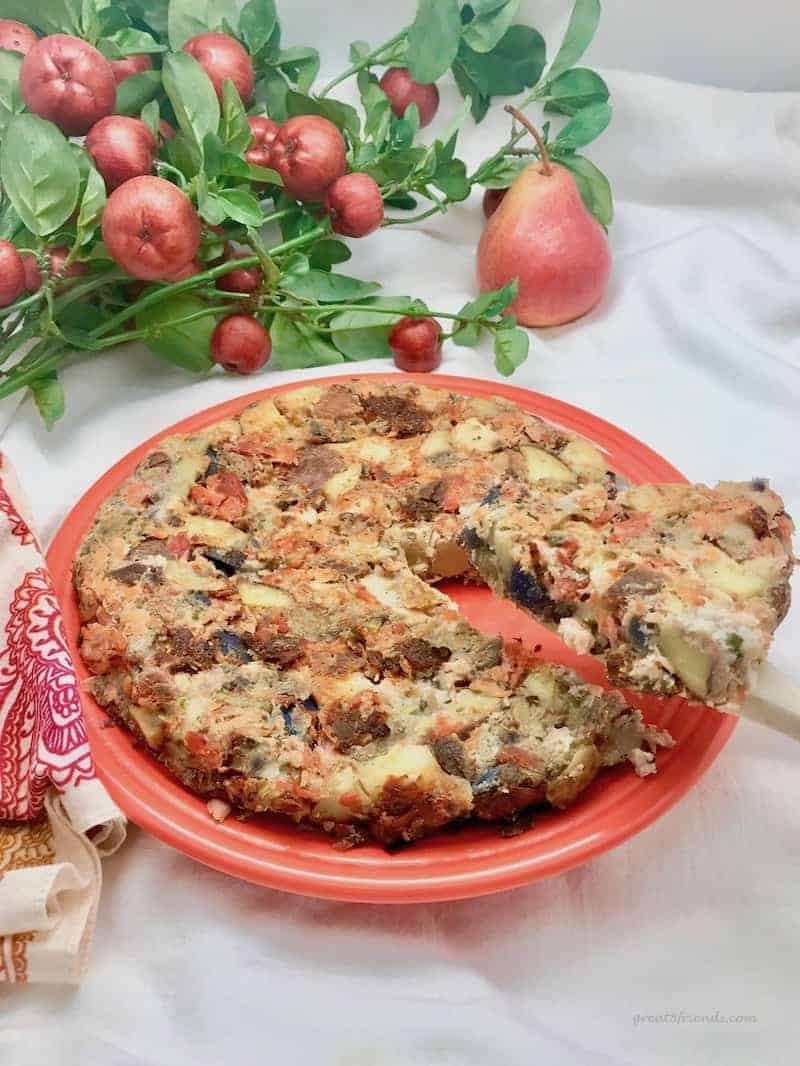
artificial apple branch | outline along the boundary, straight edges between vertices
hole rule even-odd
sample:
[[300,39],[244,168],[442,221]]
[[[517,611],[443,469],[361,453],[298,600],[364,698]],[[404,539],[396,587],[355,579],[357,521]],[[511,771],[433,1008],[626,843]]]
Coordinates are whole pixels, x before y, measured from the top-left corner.
[[[345,70],[315,93],[319,59],[313,47],[284,45],[274,0],[214,5],[200,16],[191,0],[144,6],[128,0],[86,0],[77,8],[67,0],[9,0],[0,28],[0,362],[0,397],[28,387],[48,427],[64,414],[64,397],[57,373],[67,362],[135,341],[190,372],[255,372],[267,364],[290,368],[392,356],[401,369],[427,371],[439,366],[443,341],[473,346],[490,336],[498,372],[509,375],[527,356],[529,337],[517,324],[547,324],[581,315],[603,293],[611,201],[607,180],[578,150],[603,131],[610,117],[608,90],[598,74],[575,66],[591,40],[599,15],[599,0],[577,0],[564,38],[548,66],[544,39],[534,28],[514,23],[519,0],[477,5],[419,0],[415,21],[377,46],[355,41]],[[477,257],[482,291],[457,311],[430,309],[422,298],[384,294],[378,282],[352,278],[336,269],[351,256],[347,241],[367,238],[378,229],[414,224],[468,198],[480,186],[488,219]],[[525,94],[507,141],[470,173],[456,154],[460,126],[470,117],[481,122],[495,97]],[[437,80],[452,75],[465,100],[444,134],[426,143],[419,137],[441,108]],[[551,137],[551,119],[538,131],[520,110],[536,103],[569,120]],[[558,238],[555,258],[518,235],[543,221]],[[337,99],[330,92],[351,77],[358,81],[359,108]],[[537,146],[522,144],[530,131]]]

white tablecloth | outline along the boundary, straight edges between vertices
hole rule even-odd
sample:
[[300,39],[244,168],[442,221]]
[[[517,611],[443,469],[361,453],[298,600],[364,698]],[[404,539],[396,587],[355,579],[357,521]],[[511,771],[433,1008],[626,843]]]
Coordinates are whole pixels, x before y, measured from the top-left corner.
[[[93,961],[81,989],[21,988],[0,991],[0,1062],[16,1066],[184,1066],[318,1063],[333,1066],[497,1066],[633,1064],[778,1064],[795,1060],[798,1041],[800,747],[744,722],[709,774],[677,808],[637,838],[581,869],[526,889],[471,902],[405,907],[352,906],[301,899],[244,884],[204,868],[135,829],[123,851],[107,863]],[[800,514],[800,307],[800,94],[753,95],[684,85],[636,75],[609,74],[616,111],[613,126],[591,154],[612,177],[619,211],[611,232],[616,268],[606,304],[584,321],[534,337],[531,359],[513,380],[589,409],[639,436],[696,480],[768,475]],[[221,376],[193,382],[143,352],[96,360],[65,375],[69,414],[49,435],[27,403],[12,416],[3,441],[28,488],[43,534],[49,538],[70,506],[95,478],[141,439],[194,410],[280,379]],[[473,252],[482,219],[476,199],[441,219],[367,239],[358,248],[350,272],[384,280],[389,291],[419,293],[440,309],[456,309],[473,289]],[[490,355],[449,348],[442,371],[494,378]],[[799,607],[776,638],[773,661],[798,675]],[[500,120],[466,133],[467,154],[475,161],[500,139]]]

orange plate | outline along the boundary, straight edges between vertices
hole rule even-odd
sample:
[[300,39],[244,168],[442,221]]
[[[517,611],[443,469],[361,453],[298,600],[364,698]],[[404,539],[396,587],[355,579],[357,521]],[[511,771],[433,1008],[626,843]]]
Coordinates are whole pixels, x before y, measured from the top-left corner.
[[[342,852],[333,848],[329,838],[315,829],[301,828],[281,816],[259,815],[241,823],[232,817],[222,824],[212,821],[203,800],[189,792],[121,728],[105,728],[108,716],[87,694],[84,703],[89,736],[99,775],[130,820],[184,853],[219,870],[262,885],[311,896],[358,902],[403,903],[466,898],[521,886],[577,866],[631,837],[672,807],[704,773],[732,733],[736,718],[680,700],[630,696],[649,721],[669,728],[676,746],[658,756],[658,774],[641,780],[626,766],[603,774],[567,812],[538,814],[532,829],[516,837],[502,838],[497,826],[472,825],[444,831],[391,855],[373,844]],[[686,481],[677,470],[637,440],[587,412],[541,394],[496,383],[452,376],[375,374],[350,377],[422,383],[476,395],[502,395],[531,412],[592,440],[608,454],[611,466],[633,481]],[[254,400],[299,387],[297,382],[268,389],[214,406],[174,425],[132,451],[94,484],[65,519],[47,555],[64,614],[66,634],[80,678],[88,676],[78,651],[79,617],[71,580],[71,563],[99,505],[132,473],[136,464],[163,436],[196,431],[236,413]],[[544,656],[575,667],[589,681],[603,680],[598,663],[574,655],[554,636],[487,590],[450,583],[446,588],[472,623],[484,630],[542,645]],[[317,380],[328,384],[339,377]]]

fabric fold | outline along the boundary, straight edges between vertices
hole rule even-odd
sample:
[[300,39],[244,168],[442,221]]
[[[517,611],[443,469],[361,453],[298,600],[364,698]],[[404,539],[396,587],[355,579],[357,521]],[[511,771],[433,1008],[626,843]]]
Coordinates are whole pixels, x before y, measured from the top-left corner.
[[114,852],[125,838],[125,819],[96,777],[83,716],[78,682],[64,636],[61,612],[29,516],[29,510],[13,470],[0,452],[0,981],[78,982],[84,971],[101,888],[100,856]]

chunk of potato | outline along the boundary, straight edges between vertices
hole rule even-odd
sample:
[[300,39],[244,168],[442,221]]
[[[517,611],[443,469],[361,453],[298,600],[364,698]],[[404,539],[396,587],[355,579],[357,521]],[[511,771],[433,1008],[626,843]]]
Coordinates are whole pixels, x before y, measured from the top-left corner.
[[255,404],[245,409],[240,416],[240,421],[242,429],[245,434],[256,433],[272,433],[281,431],[288,425],[287,421],[280,412],[272,400],[268,399]]
[[365,438],[357,443],[356,447],[358,455],[364,462],[371,463],[384,463],[392,457],[392,446],[385,440],[377,438]]
[[764,592],[769,583],[771,563],[768,558],[763,557],[739,563],[724,552],[710,545],[706,549],[707,558],[697,566],[697,571],[709,584],[735,598],[747,599]]
[[231,548],[242,548],[247,542],[247,535],[232,524],[222,520],[210,518],[198,515],[189,515],[185,517],[184,526],[186,532],[191,539],[207,545]]
[[577,482],[577,475],[564,463],[544,450],[534,446],[522,446],[521,451],[526,464],[529,479],[533,482],[541,480],[552,480],[560,482]]
[[533,698],[542,708],[554,708],[556,704],[558,689],[556,677],[553,671],[544,667],[529,673],[521,687],[523,692]]
[[362,469],[361,464],[353,464],[329,478],[322,487],[323,493],[330,502],[334,502],[349,491],[356,487],[361,477]]
[[291,390],[276,397],[276,404],[280,411],[290,415],[309,411],[320,399],[323,394],[322,386],[309,386],[295,390]]
[[601,480],[608,468],[608,461],[595,446],[584,440],[576,439],[568,443],[560,453],[560,459],[576,474],[589,480]]
[[162,501],[162,507],[170,507],[186,498],[191,488],[208,467],[208,457],[203,453],[188,453],[175,462],[170,472],[165,495]]
[[371,798],[379,794],[389,778],[396,777],[418,782],[423,788],[432,786],[441,778],[442,772],[429,747],[422,745],[398,745],[384,755],[376,757],[358,767],[361,784]]
[[189,562],[182,560],[168,560],[163,569],[164,576],[167,581],[183,589],[195,591],[210,591],[222,589],[224,582],[217,574],[207,574],[199,573]]
[[478,414],[484,417],[491,417],[499,412],[500,406],[496,400],[491,398],[476,397],[471,399],[470,404],[470,408]]
[[501,442],[499,436],[494,430],[476,418],[469,418],[454,427],[451,432],[452,442],[460,449],[481,453],[489,453],[499,449]]
[[712,664],[711,656],[703,649],[693,643],[676,628],[662,630],[658,638],[658,647],[669,663],[673,671],[681,680],[689,691],[703,698],[707,697]]
[[420,449],[420,454],[425,458],[432,458],[438,455],[443,454],[450,450],[452,446],[450,432],[446,430],[437,430],[427,435]]
[[291,596],[283,590],[268,585],[251,583],[244,583],[239,585],[239,595],[242,602],[249,607],[272,608],[287,608],[294,602]]
[[148,746],[154,749],[160,748],[164,740],[164,724],[156,712],[137,705],[133,705],[129,708],[131,716],[139,728]]

